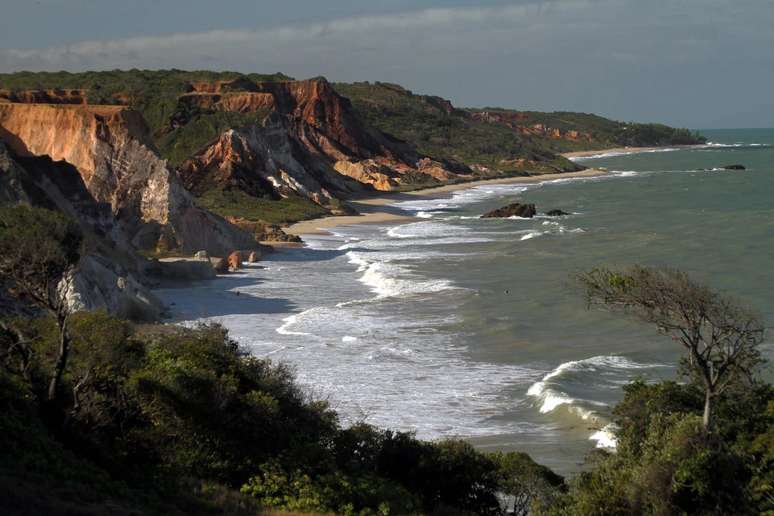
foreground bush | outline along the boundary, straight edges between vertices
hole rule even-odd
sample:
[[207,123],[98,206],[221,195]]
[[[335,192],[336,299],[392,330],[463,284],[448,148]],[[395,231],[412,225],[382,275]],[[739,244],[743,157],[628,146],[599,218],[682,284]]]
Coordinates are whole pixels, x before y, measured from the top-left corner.
[[[5,413],[0,428],[10,446],[3,448],[0,478],[15,479],[21,484],[68,485],[66,492],[53,489],[42,513],[65,513],[76,507],[93,506],[97,513],[107,504],[153,513],[205,513],[227,509],[231,513],[256,513],[258,507],[317,513],[356,514],[499,514],[498,493],[513,494],[531,505],[533,499],[546,503],[563,484],[562,479],[519,454],[484,455],[463,441],[422,442],[410,434],[384,431],[363,423],[343,429],[327,404],[309,398],[296,384],[290,368],[246,355],[219,325],[205,325],[192,329],[168,326],[137,329],[126,322],[99,312],[73,314],[68,325],[72,346],[56,406],[46,400],[48,373],[56,362],[58,337],[57,325],[50,319],[10,319],[0,336],[3,364],[0,368],[0,402]],[[15,342],[12,330],[32,341],[31,362],[22,374],[8,350]],[[0,507],[16,514],[29,494],[16,490],[16,495],[0,502]]]

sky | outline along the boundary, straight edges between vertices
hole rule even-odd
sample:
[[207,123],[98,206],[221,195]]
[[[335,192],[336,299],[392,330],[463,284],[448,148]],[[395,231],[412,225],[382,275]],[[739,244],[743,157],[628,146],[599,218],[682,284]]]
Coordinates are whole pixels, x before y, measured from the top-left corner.
[[209,69],[267,73],[282,72],[297,78],[324,76],[333,81],[383,81],[401,84],[415,92],[443,96],[462,108],[490,106],[548,111],[563,110],[591,112],[626,121],[661,122],[689,128],[738,127],[774,127],[774,0],[372,0],[0,0],[0,72],[27,70],[72,71],[141,68]]

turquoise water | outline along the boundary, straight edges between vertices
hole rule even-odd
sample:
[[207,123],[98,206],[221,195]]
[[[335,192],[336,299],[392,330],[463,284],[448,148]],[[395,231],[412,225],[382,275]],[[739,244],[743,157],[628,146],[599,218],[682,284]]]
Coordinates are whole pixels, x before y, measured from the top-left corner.
[[[328,398],[347,422],[362,419],[381,426],[416,431],[420,437],[463,436],[485,449],[519,449],[563,473],[576,472],[585,455],[596,446],[613,445],[608,425],[610,407],[621,397],[621,386],[635,377],[672,378],[681,349],[646,325],[599,310],[588,310],[572,280],[573,273],[602,265],[646,264],[675,266],[759,309],[768,326],[774,326],[774,130],[702,131],[713,144],[700,148],[589,159],[581,163],[611,170],[607,177],[563,180],[535,185],[482,186],[439,197],[398,202],[396,206],[422,218],[414,223],[337,227],[331,236],[307,239],[310,247],[273,254],[259,268],[187,289],[163,291],[162,296],[175,303],[180,320],[217,319],[230,328],[235,337],[255,354],[296,364],[300,381],[318,396]],[[568,217],[503,220],[477,218],[485,211],[515,201],[535,203],[540,213],[556,207],[572,214]],[[745,164],[747,171],[711,170],[733,163]]]

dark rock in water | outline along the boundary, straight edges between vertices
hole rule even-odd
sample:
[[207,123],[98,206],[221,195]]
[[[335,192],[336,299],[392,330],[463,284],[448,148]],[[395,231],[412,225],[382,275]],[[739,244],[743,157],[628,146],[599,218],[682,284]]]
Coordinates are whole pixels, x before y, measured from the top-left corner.
[[512,216],[526,218],[532,218],[536,213],[535,204],[528,204],[514,203],[503,207],[490,211],[482,215],[481,218],[507,218]]
[[545,214],[552,217],[563,216],[571,215],[571,214],[560,209],[554,209],[546,212]]
[[739,164],[731,164],[733,165],[729,165],[722,167],[726,170],[746,170],[746,166]]

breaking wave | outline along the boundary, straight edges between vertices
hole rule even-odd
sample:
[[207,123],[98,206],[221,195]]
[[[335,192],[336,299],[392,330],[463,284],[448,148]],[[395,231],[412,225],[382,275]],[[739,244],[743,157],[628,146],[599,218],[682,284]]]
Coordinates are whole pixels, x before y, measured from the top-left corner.
[[562,411],[598,427],[589,439],[596,441],[598,447],[615,448],[615,426],[611,424],[604,414],[609,408],[608,404],[567,392],[589,383],[589,379],[593,378],[595,385],[599,388],[619,389],[622,384],[627,382],[631,370],[642,370],[665,367],[659,364],[642,364],[622,356],[614,355],[606,355],[562,363],[539,380],[531,385],[527,391],[527,395],[534,398],[540,412],[544,414]]
[[371,288],[372,292],[376,294],[378,298],[382,298],[429,293],[438,292],[457,288],[447,279],[433,280],[407,279],[410,272],[403,267],[395,263],[367,259],[365,254],[349,251],[347,255],[350,263],[358,266],[358,271],[363,273],[359,281]]

